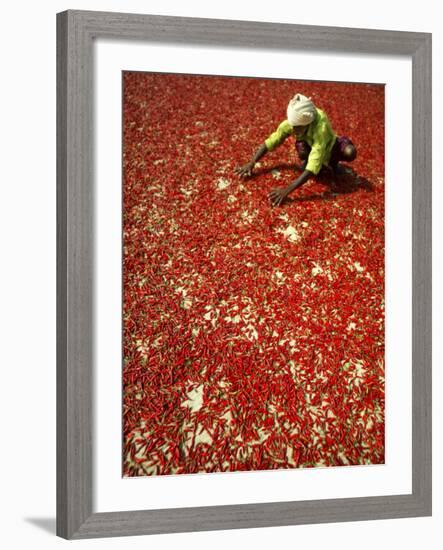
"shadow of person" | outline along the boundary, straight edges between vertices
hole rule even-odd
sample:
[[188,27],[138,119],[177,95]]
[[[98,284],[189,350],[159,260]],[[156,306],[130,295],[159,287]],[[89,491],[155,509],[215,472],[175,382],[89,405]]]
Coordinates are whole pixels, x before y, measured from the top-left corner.
[[352,193],[361,189],[362,189],[368,192],[374,192],[374,185],[366,178],[358,174],[351,168],[348,167],[344,169],[344,173],[338,176],[334,176],[328,182],[332,182],[331,189],[334,189],[337,194],[345,194]]
[[330,170],[326,170],[317,177],[317,181],[329,187],[322,193],[313,193],[308,195],[288,197],[285,202],[300,202],[320,200],[335,200],[337,196],[349,194],[362,190],[369,192],[374,192],[374,186],[368,179],[358,174],[351,169],[347,167],[344,172],[338,176],[334,176]]
[[[374,186],[369,180],[358,174],[350,167],[347,166],[339,176],[335,176],[330,169],[324,168],[317,177],[317,181],[328,186],[330,188],[321,194],[314,194],[298,197],[288,198],[285,202],[309,200],[326,200],[335,198],[338,195],[353,193],[361,189],[370,192],[374,192]],[[297,172],[302,172],[302,166],[296,163],[282,163],[273,166],[255,169],[253,173],[248,179],[254,179],[267,174],[278,175],[282,172],[286,171]]]

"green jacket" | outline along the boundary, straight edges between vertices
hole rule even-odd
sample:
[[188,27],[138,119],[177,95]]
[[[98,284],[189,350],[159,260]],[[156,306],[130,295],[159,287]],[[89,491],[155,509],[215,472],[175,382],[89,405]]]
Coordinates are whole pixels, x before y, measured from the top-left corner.
[[[321,169],[323,165],[327,166],[330,160],[331,152],[336,140],[336,136],[332,129],[331,125],[327,116],[322,110],[316,108],[316,117],[312,123],[308,125],[307,129],[304,135],[297,140],[301,141],[305,141],[309,144],[311,148],[306,169],[316,175]],[[268,151],[275,149],[278,146],[288,137],[294,135],[294,127],[289,124],[288,120],[284,120],[272,134],[264,141]]]

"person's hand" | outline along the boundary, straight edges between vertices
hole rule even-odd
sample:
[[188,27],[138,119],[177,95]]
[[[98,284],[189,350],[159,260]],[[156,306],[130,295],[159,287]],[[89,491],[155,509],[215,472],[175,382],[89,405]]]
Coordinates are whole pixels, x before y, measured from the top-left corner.
[[277,188],[270,191],[269,195],[269,199],[273,207],[274,206],[280,206],[286,198],[288,196],[288,192],[287,188]]
[[254,167],[255,162],[248,162],[248,163],[240,167],[235,168],[234,172],[240,176],[243,179],[247,178],[252,176],[252,172]]

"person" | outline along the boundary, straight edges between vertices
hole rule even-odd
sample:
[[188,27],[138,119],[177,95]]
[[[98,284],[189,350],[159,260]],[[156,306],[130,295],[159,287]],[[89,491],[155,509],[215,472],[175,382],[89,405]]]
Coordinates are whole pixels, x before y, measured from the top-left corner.
[[348,136],[337,137],[332,128],[326,113],[322,110],[316,107],[310,98],[298,93],[290,101],[287,108],[287,117],[257,150],[250,161],[244,165],[234,170],[242,179],[252,176],[255,164],[269,151],[273,150],[286,140],[292,134],[296,140],[296,149],[299,157],[302,162],[302,173],[297,179],[285,187],[273,189],[269,194],[270,203],[274,206],[280,206],[288,195],[308,181],[312,176],[316,176],[323,167],[330,167],[337,176],[344,172],[339,163],[343,161],[352,162],[357,156],[356,148]]

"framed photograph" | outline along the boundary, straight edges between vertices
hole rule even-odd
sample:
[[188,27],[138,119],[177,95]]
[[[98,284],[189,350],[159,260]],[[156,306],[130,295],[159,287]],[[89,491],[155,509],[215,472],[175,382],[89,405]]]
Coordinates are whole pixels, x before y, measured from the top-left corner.
[[57,15],[57,254],[57,534],[69,539],[424,516],[431,514],[431,34],[82,11],[67,11]]

